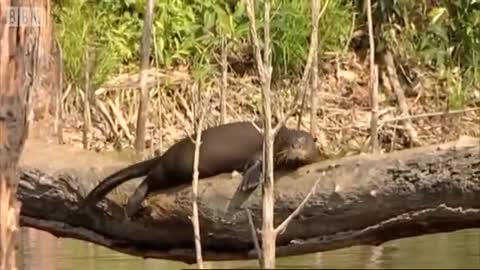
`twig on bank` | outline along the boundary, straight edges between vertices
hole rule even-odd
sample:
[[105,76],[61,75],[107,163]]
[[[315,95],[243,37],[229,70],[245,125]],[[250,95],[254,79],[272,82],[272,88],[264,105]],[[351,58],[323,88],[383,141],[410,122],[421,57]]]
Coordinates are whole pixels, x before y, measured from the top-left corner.
[[370,63],[370,90],[371,112],[370,132],[371,138],[371,149],[373,153],[378,153],[378,136],[377,132],[378,112],[378,69],[375,63],[375,49],[373,28],[371,0],[367,0],[367,15],[368,27],[369,41],[370,53],[369,57]]
[[221,57],[222,79],[221,89],[220,96],[220,112],[221,124],[225,124],[227,116],[226,115],[226,94],[228,87],[228,72],[227,51],[227,45],[226,36],[223,32],[222,36]]
[[[158,120],[157,119],[158,125],[158,142],[157,147],[158,155],[161,155],[163,152],[163,141],[164,127],[164,109],[162,105],[163,93],[163,89],[164,91],[165,87],[160,85],[160,81],[156,79],[157,101],[157,106],[158,110],[157,114]],[[159,64],[160,60],[157,43],[155,38],[154,38],[153,39],[154,52],[155,60],[155,66],[158,71],[159,68]],[[152,32],[154,37],[155,37],[156,35],[156,31],[155,24],[153,24],[152,27]]]
[[206,109],[203,109],[201,115],[199,116],[198,123],[196,130],[195,148],[194,157],[193,169],[192,190],[193,195],[192,206],[192,221],[194,233],[195,241],[196,258],[199,269],[203,269],[203,263],[201,243],[200,232],[199,218],[198,211],[198,184],[199,174],[198,170],[200,154],[201,139],[202,129],[206,111]]
[[59,59],[59,82],[57,90],[55,93],[55,103],[56,101],[55,110],[54,131],[57,136],[57,140],[58,144],[64,144],[63,132],[64,122],[63,115],[64,115],[63,111],[63,107],[62,96],[64,85],[64,75],[63,54],[63,50],[60,43],[58,39],[55,39],[55,43],[57,47],[58,51]]
[[264,37],[263,44],[264,44],[263,59],[262,60],[261,50],[257,33],[256,28],[254,6],[253,0],[247,0],[246,5],[247,15],[250,22],[249,27],[252,40],[254,44],[255,58],[262,87],[262,101],[264,125],[263,126],[263,155],[262,170],[264,173],[262,187],[262,250],[263,254],[262,259],[262,268],[275,268],[275,252],[276,240],[274,230],[273,216],[274,202],[273,163],[273,139],[274,133],[272,129],[271,89],[271,77],[272,71],[271,58],[270,23],[270,0],[264,0]]
[[83,114],[83,122],[82,143],[84,149],[89,149],[89,142],[88,138],[92,128],[92,125],[90,111],[90,91],[91,93],[90,86],[90,75],[91,65],[89,53],[89,49],[87,46],[85,53],[85,86],[83,104],[84,104],[83,109],[84,109]]
[[[398,101],[399,106],[401,112],[403,116],[409,116],[409,110],[404,92],[400,84],[394,63],[393,57],[391,52],[387,51],[383,56],[387,70],[388,76]],[[412,143],[412,144],[417,146],[421,144],[418,138],[418,135],[411,122],[409,118],[405,118],[407,119],[402,120],[403,124],[404,125]]]
[[250,209],[246,208],[245,210],[246,210],[247,215],[251,230],[252,238],[257,254],[259,262],[260,267],[264,268],[263,267],[263,255],[262,251],[260,247],[259,241],[257,236],[257,232],[255,227]]
[[[320,10],[320,0],[312,0],[312,30],[310,40],[309,54],[307,60],[300,85],[300,90],[298,91],[291,109],[288,113],[286,113],[283,120],[285,121],[291,116],[299,109],[300,110],[297,125],[297,129],[299,129],[301,125],[302,120],[302,116],[306,98],[306,87],[308,83],[309,76],[312,71],[312,65],[315,63],[314,58],[317,53],[318,55],[318,30],[320,18],[322,17],[329,3],[329,0],[326,1],[321,11]],[[284,122],[280,121],[274,131],[278,131]],[[303,94],[300,106],[297,104],[301,96],[301,92]]]
[[459,110],[454,110],[445,112],[445,111],[441,112],[423,113],[425,114],[411,115],[403,116],[399,117],[380,121],[380,123],[394,122],[399,121],[416,119],[421,118],[439,116],[445,116],[457,114],[474,111],[480,110],[480,107],[473,107],[475,108],[470,108]]
[[[451,115],[464,113],[466,112],[479,111],[480,107],[473,107],[475,108],[470,108],[459,110],[455,110],[444,112],[446,111],[436,112],[426,113],[415,115],[402,116],[394,118],[381,120],[378,123],[379,127],[380,126],[384,124],[392,122],[396,122],[406,120],[410,120],[430,117],[441,116],[447,116]],[[326,128],[324,129],[333,130],[343,130],[347,129],[360,128],[360,129],[369,127],[369,125],[365,124],[357,124],[359,125],[342,126],[344,127],[336,128]]]
[[135,142],[134,141],[135,150],[139,153],[143,152],[145,148],[145,141],[147,117],[149,100],[149,89],[147,86],[147,74],[149,66],[150,47],[152,36],[152,27],[154,4],[154,0],[147,0],[145,4],[145,8],[143,28],[143,33],[141,45],[141,52],[139,80],[141,90],[140,95],[137,118]]
[[131,135],[130,130],[128,127],[127,122],[123,116],[121,111],[117,108],[113,101],[109,98],[107,101],[107,103],[116,119],[117,119],[118,123],[123,131],[124,131],[125,135],[130,142],[134,142],[134,138],[132,134]]
[[[310,93],[311,93],[310,99],[311,103],[310,124],[310,132],[315,138],[316,130],[317,106],[316,94],[318,93],[318,64],[319,66],[318,57],[318,30],[320,14],[320,1],[312,0],[312,26],[311,43],[315,46],[310,46],[313,48],[312,70],[312,85]],[[304,88],[304,97],[302,103],[301,112],[303,109],[304,103],[306,95],[306,92]],[[301,116],[299,116],[299,120],[298,122],[297,129],[300,129],[301,121]],[[327,3],[323,6],[326,7],[328,3],[328,0]],[[302,113],[299,114],[302,115]]]

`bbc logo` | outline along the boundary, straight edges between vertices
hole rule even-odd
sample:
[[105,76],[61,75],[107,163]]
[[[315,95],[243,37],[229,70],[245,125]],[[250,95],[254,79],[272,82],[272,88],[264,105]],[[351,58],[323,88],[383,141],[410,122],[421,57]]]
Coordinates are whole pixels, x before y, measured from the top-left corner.
[[7,24],[11,27],[17,27],[21,26],[28,27],[39,27],[44,21],[44,11],[42,8],[30,7],[10,7],[6,9],[7,15],[6,13]]

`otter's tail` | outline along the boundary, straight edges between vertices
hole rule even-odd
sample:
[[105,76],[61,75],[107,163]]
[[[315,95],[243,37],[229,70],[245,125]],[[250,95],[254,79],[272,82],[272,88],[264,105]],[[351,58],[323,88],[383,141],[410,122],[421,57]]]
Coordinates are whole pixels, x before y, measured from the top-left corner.
[[107,177],[94,188],[84,199],[81,205],[80,210],[90,205],[94,204],[116,187],[131,179],[139,177],[144,176],[149,173],[154,166],[159,163],[161,156],[151,159],[147,160],[136,163],[131,165],[116,172],[112,174]]

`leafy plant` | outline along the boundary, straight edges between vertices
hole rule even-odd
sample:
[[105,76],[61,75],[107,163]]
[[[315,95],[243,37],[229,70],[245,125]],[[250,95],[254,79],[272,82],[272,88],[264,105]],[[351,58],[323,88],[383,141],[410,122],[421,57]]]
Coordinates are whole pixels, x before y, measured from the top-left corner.
[[[443,70],[459,67],[464,86],[478,84],[480,76],[480,0],[444,0],[433,2],[422,2],[411,0],[383,0],[374,2],[377,31],[401,59],[416,63],[421,63]],[[84,56],[87,47],[93,47],[96,60],[93,81],[98,85],[116,73],[138,69],[138,56],[142,32],[145,0],[106,0],[102,1],[84,0],[63,0],[55,3],[54,10],[59,39],[64,51],[66,76],[75,83],[84,79]],[[237,1],[233,14],[224,0],[167,0],[155,2],[154,27],[155,46],[152,46],[152,55],[158,55],[159,65],[166,68],[182,65],[195,69],[200,67],[213,71],[220,51],[223,35],[231,45],[249,42],[249,23],[243,3]],[[278,74],[300,74],[307,57],[311,27],[310,0],[295,1],[278,0],[272,2],[271,30],[273,42],[273,58],[274,72]],[[320,53],[327,51],[341,51],[350,37],[354,7],[352,1],[330,0],[320,22],[319,37]],[[257,1],[257,30],[261,36],[263,29],[263,17],[260,6],[262,1]],[[356,26],[363,24],[363,20],[356,19]]]
[[[123,0],[119,1],[107,0],[97,2],[82,0],[63,0],[55,5],[55,15],[58,30],[65,57],[67,77],[75,82],[80,82],[84,76],[84,57],[87,46],[95,48],[96,65],[93,80],[99,84],[115,73],[136,69],[138,65],[138,54],[142,32],[145,0]],[[249,35],[249,24],[244,5],[238,1],[232,14],[223,0],[169,0],[156,2],[154,18],[154,35],[157,51],[153,53],[158,55],[160,65],[167,68],[177,65],[196,66],[201,65],[212,69],[220,50],[222,36],[225,35],[232,44],[248,41]],[[273,16],[271,23],[273,42],[273,63],[275,72],[286,73],[298,73],[303,66],[307,56],[310,31],[310,1],[283,1],[274,1]],[[343,46],[351,30],[343,25],[351,25],[352,5],[339,0],[331,0],[323,19],[320,30],[321,48],[328,50],[335,50]],[[259,13],[257,17],[258,32],[262,32],[263,16]]]

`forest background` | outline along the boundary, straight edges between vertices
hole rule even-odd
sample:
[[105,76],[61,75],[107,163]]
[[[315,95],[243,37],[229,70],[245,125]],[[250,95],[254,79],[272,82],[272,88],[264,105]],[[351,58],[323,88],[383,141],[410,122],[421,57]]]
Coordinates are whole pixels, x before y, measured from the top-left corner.
[[[376,1],[373,5],[376,62],[379,66],[379,140],[382,150],[387,152],[415,145],[439,143],[454,139],[461,135],[480,136],[479,113],[475,107],[480,105],[480,0],[399,1]],[[239,119],[250,119],[259,113],[261,98],[260,84],[256,72],[245,7],[242,2],[214,0],[156,1],[153,22],[153,36],[147,82],[150,95],[146,139],[147,148],[164,150],[175,141],[193,131],[195,95],[192,90],[193,81],[201,83],[201,91],[208,92],[212,105],[205,123],[209,126]],[[56,51],[63,59],[62,97],[63,143],[88,145],[89,149],[99,150],[133,148],[140,90],[138,83],[140,51],[145,1],[126,0],[116,1],[89,1],[65,0],[52,3]],[[363,1],[324,0],[322,4],[319,32],[319,91],[313,95],[307,90],[307,100],[316,99],[318,105],[315,134],[324,153],[328,157],[349,155],[367,150],[370,119],[368,39],[367,19]],[[298,89],[308,54],[311,28],[311,1],[293,1],[273,1],[271,22],[273,78],[274,108],[285,109]],[[221,116],[222,55],[228,64],[225,116]],[[401,101],[407,105],[415,138],[402,123]],[[92,108],[89,115],[84,114],[84,93],[91,97]],[[257,7],[257,30],[261,36],[263,26],[262,9]],[[311,103],[306,102],[302,128],[309,129],[308,109]],[[90,126],[87,138],[82,138],[81,130],[85,122]],[[51,101],[47,106],[50,112],[55,111]],[[398,87],[406,99],[398,98]],[[294,118],[288,124],[297,125]]]

